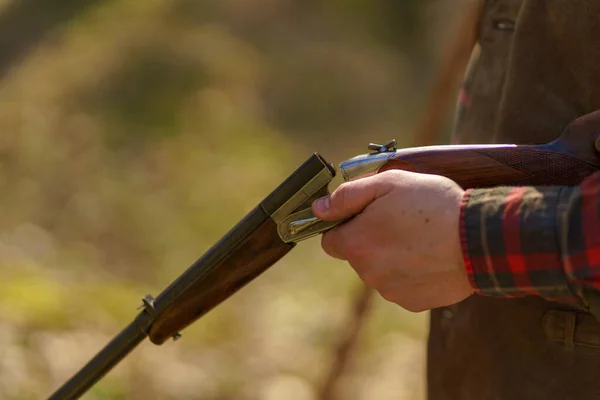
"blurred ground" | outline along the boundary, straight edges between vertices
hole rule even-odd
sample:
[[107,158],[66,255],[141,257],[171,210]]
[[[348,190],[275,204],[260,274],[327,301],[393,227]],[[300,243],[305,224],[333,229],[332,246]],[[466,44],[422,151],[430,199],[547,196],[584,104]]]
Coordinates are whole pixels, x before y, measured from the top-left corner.
[[[0,399],[42,399],[65,380],[135,316],[142,294],[160,292],[315,150],[334,163],[364,152],[367,142],[395,139],[407,146],[442,51],[460,13],[459,2],[451,0],[163,0],[30,1],[0,1],[0,50],[0,133]],[[87,399],[224,399],[313,400],[333,356],[332,349],[345,323],[359,281],[346,265],[326,258],[316,239],[302,244],[259,279],[184,332],[182,340],[158,347],[145,343],[86,395]],[[427,314],[411,314],[378,298],[341,393],[343,399],[424,399],[423,380]]]

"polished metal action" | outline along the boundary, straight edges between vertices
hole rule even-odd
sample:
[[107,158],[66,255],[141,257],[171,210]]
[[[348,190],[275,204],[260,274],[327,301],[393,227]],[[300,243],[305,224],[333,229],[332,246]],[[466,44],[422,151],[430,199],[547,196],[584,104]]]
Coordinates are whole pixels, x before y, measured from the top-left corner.
[[297,192],[293,195],[281,206],[277,210],[271,214],[271,218],[278,224],[287,219],[291,214],[299,209],[306,208],[308,202],[308,208],[315,198],[325,196],[328,192],[328,185],[334,177],[334,175],[329,169],[324,167],[318,174],[307,183]]
[[278,226],[278,232],[280,237],[285,242],[296,242],[307,239],[329,230],[344,221],[323,221],[314,216],[310,207],[292,214]]
[[[286,243],[304,240],[324,232],[343,222],[344,221],[322,221],[313,215],[311,207],[313,201],[328,194],[328,185],[334,176],[328,169],[324,169],[274,213],[270,216],[278,225],[278,233],[281,239]],[[367,148],[373,152],[352,158],[341,163],[339,167],[345,181],[349,181],[375,174],[385,162],[389,160],[395,153],[397,149],[396,140],[392,140],[385,144],[370,143]]]
[[332,222],[320,220],[313,215],[311,207],[313,201],[328,194],[328,185],[333,178],[333,174],[328,168],[324,168],[312,179],[297,192],[293,196],[270,216],[277,224],[278,233],[282,241],[288,243],[301,241],[309,238],[327,230],[342,222],[336,221]]
[[316,217],[311,217],[309,218],[294,221],[289,224],[289,228],[290,232],[292,235],[296,235],[302,231],[303,231],[314,225],[316,223],[320,220]]
[[394,155],[397,149],[396,144],[396,140],[392,140],[384,145],[375,144],[371,143],[368,147],[369,150],[374,150],[374,152],[355,157],[340,163],[339,168],[345,181],[351,181],[356,179],[373,175]]

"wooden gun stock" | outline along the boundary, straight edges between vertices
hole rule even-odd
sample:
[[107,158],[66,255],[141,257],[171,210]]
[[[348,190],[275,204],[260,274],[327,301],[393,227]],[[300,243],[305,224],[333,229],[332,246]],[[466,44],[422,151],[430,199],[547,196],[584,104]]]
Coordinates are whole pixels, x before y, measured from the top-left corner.
[[[285,255],[293,248],[293,244],[282,243],[277,233],[276,224],[258,207],[248,216],[256,221],[257,226],[254,232],[223,254],[221,259],[206,268],[202,277],[192,282],[190,286],[161,313],[157,317],[148,332],[148,336],[153,343],[161,344],[195,321],[262,273]],[[203,257],[196,263],[199,267],[207,262],[207,257]],[[160,296],[157,301],[161,300]]]
[[442,175],[453,180],[465,188],[480,188],[497,186],[548,185],[559,185],[570,186],[578,184],[585,178],[600,169],[600,113],[594,113],[577,120],[568,127],[558,139],[548,144],[519,146],[513,145],[460,145],[434,146],[400,149],[391,154],[378,168],[376,172],[398,169],[421,173]]
[[561,142],[538,146],[501,146],[497,147],[479,146],[444,146],[407,154],[400,151],[397,157],[392,158],[382,166],[379,172],[394,169],[399,169],[422,173],[442,175],[455,181],[464,188],[480,188],[497,186],[544,185],[575,185],[599,169],[599,163],[587,162],[559,151]]

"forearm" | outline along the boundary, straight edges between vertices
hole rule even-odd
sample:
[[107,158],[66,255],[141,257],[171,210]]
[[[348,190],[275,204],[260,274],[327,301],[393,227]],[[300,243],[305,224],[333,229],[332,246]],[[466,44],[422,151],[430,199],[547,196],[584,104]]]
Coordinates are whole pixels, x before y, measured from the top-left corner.
[[600,174],[596,173],[577,187],[505,187],[469,190],[465,193],[461,210],[461,236],[463,253],[470,282],[480,294],[504,297],[515,297],[531,294],[541,296],[549,300],[573,303],[588,307],[587,291],[597,291],[600,287]]

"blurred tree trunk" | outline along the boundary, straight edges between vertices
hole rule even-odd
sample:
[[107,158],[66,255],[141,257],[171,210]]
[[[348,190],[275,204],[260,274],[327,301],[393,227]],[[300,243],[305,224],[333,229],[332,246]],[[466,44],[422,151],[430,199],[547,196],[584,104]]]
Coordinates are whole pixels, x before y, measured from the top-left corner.
[[23,60],[37,45],[46,40],[62,26],[88,9],[107,0],[10,0],[0,15],[0,79],[5,78],[9,71]]
[[423,146],[436,144],[442,138],[441,134],[447,120],[448,111],[453,104],[457,91],[476,43],[480,24],[480,15],[482,11],[483,0],[464,0],[462,6],[465,10],[464,17],[459,21],[459,25],[441,61],[431,89],[427,97],[427,102],[416,129],[413,134],[413,145]]
[[361,289],[357,294],[353,303],[352,315],[350,317],[349,326],[345,326],[340,335],[341,339],[334,350],[333,360],[329,371],[320,389],[318,399],[321,400],[333,400],[337,398],[336,394],[338,382],[347,369],[350,360],[355,350],[358,337],[372,304],[373,300],[374,290],[370,287],[366,285],[362,285]]

